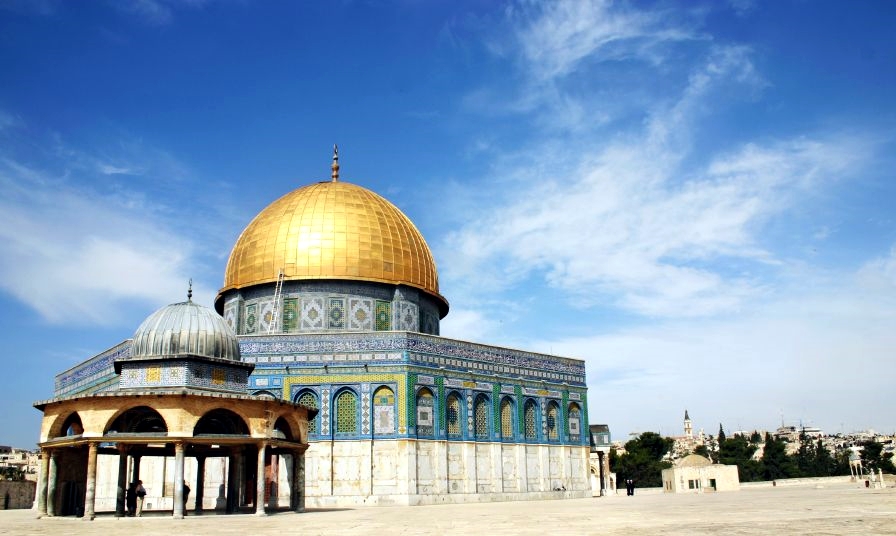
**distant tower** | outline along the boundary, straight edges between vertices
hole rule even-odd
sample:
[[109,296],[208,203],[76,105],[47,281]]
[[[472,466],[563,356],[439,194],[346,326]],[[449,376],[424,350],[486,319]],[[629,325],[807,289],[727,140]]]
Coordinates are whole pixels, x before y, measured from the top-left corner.
[[684,417],[684,429],[685,435],[688,439],[692,439],[693,435],[692,424],[686,409]]

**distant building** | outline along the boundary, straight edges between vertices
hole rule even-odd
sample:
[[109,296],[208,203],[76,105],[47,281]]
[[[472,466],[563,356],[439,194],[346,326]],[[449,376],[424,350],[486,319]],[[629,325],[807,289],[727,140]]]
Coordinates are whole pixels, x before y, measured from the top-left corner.
[[698,493],[716,491],[736,491],[740,489],[739,483],[738,468],[734,465],[713,464],[708,458],[695,454],[691,454],[678,461],[674,467],[662,471],[663,488],[665,493],[680,493],[691,492]]

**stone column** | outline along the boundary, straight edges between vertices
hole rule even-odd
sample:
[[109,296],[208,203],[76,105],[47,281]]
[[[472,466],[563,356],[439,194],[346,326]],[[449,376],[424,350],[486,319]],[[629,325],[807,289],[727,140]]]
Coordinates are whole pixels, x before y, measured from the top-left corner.
[[604,497],[606,494],[605,478],[604,465],[604,452],[599,450],[597,452],[599,463],[599,496]]
[[226,486],[226,513],[232,513],[238,511],[239,503],[238,472],[238,464],[237,460],[241,453],[240,447],[234,447],[231,451],[228,460],[228,470]]
[[197,515],[201,515],[203,512],[204,488],[205,484],[204,480],[205,474],[205,464],[206,458],[202,455],[197,458],[197,472],[195,488],[195,506],[194,510]]
[[174,519],[183,519],[185,507],[183,498],[184,470],[184,444],[180,442],[175,443],[175,458],[173,512]]
[[85,505],[85,509],[84,520],[95,520],[95,514],[96,475],[97,456],[98,444],[92,441],[88,446],[88,459],[86,484]]
[[119,454],[118,481],[117,487],[116,506],[115,517],[123,517],[125,514],[125,494],[127,486],[127,466],[128,458],[126,445],[118,444]]
[[142,456],[136,455],[132,457],[132,472],[131,477],[129,481],[131,482],[135,482],[141,478],[139,478],[141,457]]
[[39,518],[47,515],[48,489],[48,476],[50,455],[49,451],[42,449],[41,454],[41,463],[36,492],[37,494],[37,517]]
[[56,496],[57,478],[58,464],[57,460],[58,454],[54,451],[50,451],[49,460],[49,470],[46,485],[47,485],[46,498],[47,505],[46,512],[48,516],[56,516]]
[[265,487],[265,462],[266,444],[263,442],[258,445],[258,455],[256,477],[256,515],[261,516],[266,515],[264,503]]
[[305,511],[305,459],[304,452],[300,451],[294,451],[293,456],[293,480],[292,487],[293,499],[292,504],[295,512],[300,513]]

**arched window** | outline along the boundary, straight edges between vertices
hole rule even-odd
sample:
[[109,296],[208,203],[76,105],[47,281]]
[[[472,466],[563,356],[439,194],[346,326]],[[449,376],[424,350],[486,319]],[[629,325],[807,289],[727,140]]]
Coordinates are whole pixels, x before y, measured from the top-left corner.
[[395,430],[395,399],[394,392],[388,387],[382,386],[375,391],[373,396],[374,424],[374,434],[394,434]]
[[462,421],[460,397],[456,393],[452,393],[447,397],[446,410],[447,433],[449,437],[461,437],[462,433],[462,429],[461,425]]
[[559,407],[557,403],[553,401],[548,403],[546,414],[546,435],[548,440],[553,441],[559,441],[559,428],[560,424],[559,419]]
[[513,413],[513,402],[511,398],[507,397],[502,399],[500,406],[501,430],[501,436],[503,440],[510,440],[514,438]]
[[568,420],[569,440],[572,442],[577,442],[581,441],[581,411],[576,403],[571,403],[568,408]]
[[474,404],[474,435],[476,439],[483,440],[487,440],[489,437],[489,400],[485,395],[479,394],[476,398]]
[[532,399],[528,399],[525,404],[524,409],[525,433],[525,438],[528,440],[537,440],[537,430],[536,426],[537,420],[536,418],[537,408],[536,402]]
[[434,398],[431,391],[427,388],[421,388],[417,395],[417,419],[416,423],[418,436],[425,436],[432,437],[434,433]]
[[[310,390],[306,390],[301,392],[300,392],[295,402],[308,408],[319,409],[317,394]],[[308,435],[316,435],[318,432],[318,422],[319,414],[315,418],[308,421]]]
[[354,434],[358,433],[358,419],[357,410],[358,406],[356,394],[349,390],[344,390],[338,394],[335,400],[335,432],[339,434]]

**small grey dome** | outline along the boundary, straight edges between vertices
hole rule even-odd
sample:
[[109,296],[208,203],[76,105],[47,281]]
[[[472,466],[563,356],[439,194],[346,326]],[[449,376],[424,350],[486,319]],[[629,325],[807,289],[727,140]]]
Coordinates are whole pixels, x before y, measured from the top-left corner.
[[131,359],[160,358],[190,355],[239,361],[240,355],[237,337],[221,316],[212,310],[188,301],[165,306],[153,313],[139,326],[134,335],[130,355]]

